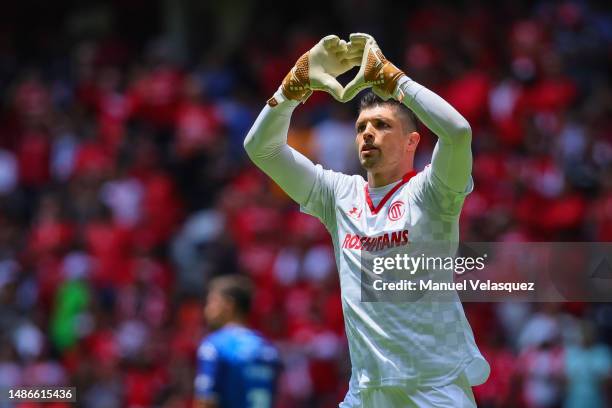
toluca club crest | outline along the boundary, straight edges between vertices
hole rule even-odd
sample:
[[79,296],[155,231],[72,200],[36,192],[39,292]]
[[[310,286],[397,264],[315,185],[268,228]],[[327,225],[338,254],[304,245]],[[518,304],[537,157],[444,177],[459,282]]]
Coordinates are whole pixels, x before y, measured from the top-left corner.
[[405,209],[404,206],[404,202],[402,201],[394,201],[389,208],[388,212],[388,216],[389,220],[394,221],[398,220],[403,217]]

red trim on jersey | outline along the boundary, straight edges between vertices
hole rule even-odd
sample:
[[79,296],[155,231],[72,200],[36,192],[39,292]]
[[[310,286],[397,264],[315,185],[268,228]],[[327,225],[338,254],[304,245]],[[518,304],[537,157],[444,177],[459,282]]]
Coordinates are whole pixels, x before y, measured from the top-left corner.
[[396,185],[384,196],[380,202],[377,207],[374,207],[369,192],[369,187],[367,182],[365,185],[365,191],[366,201],[373,215],[377,214],[396,191],[402,186],[408,182],[411,178],[417,174],[417,172],[413,170],[404,175],[401,181]]

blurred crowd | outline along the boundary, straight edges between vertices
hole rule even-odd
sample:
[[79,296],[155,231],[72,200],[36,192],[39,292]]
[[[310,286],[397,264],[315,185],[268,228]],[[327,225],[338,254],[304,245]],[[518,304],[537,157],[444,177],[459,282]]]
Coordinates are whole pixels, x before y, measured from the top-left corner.
[[[481,3],[467,0],[459,5],[420,4],[386,11],[395,21],[365,19],[381,14],[363,1],[357,9],[342,1],[317,24],[286,22],[284,28],[258,20],[253,8],[252,30],[231,53],[207,52],[185,63],[172,58],[172,44],[163,37],[136,39],[110,32],[71,38],[61,47],[57,41],[39,41],[36,59],[24,59],[13,44],[24,28],[0,26],[1,95],[0,120],[0,388],[21,385],[76,385],[79,399],[85,407],[187,407],[191,401],[196,346],[207,331],[202,320],[202,301],[209,278],[228,273],[248,274],[257,285],[252,324],[280,347],[284,363],[278,407],[334,407],[344,396],[350,371],[333,250],[324,226],[305,214],[247,159],[241,143],[257,115],[295,60],[321,37],[332,32],[348,38],[348,33],[334,30],[334,18],[342,19],[342,27],[374,34],[386,55],[412,78],[441,94],[469,120],[473,130],[475,191],[466,199],[461,221],[462,241],[612,241],[612,86],[611,82],[612,14],[605,2],[563,1]],[[612,405],[612,304],[576,303],[465,303],[465,308],[478,343],[493,368],[489,382],[474,389],[480,407],[603,407]],[[324,167],[348,173],[360,172],[354,146],[355,103],[340,104],[317,92],[294,113],[288,142]],[[416,161],[417,171],[429,162],[435,139],[424,127]]]

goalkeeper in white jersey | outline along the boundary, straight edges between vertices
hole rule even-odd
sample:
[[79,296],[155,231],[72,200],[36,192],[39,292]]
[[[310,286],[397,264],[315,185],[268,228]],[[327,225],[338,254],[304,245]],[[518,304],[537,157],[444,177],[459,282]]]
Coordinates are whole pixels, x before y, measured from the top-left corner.
[[[307,213],[319,218],[331,234],[340,280],[343,311],[352,367],[349,390],[340,408],[367,407],[475,407],[471,386],[483,383],[489,375],[489,367],[476,346],[472,332],[459,301],[435,302],[425,297],[413,302],[362,302],[361,297],[361,254],[391,247],[409,252],[410,244],[434,241],[458,242],[458,220],[465,196],[473,190],[472,180],[471,129],[466,120],[451,106],[436,94],[412,80],[385,58],[373,38],[366,34],[352,34],[348,43],[335,36],[327,36],[300,58],[258,117],[243,144],[251,160],[274,180]],[[347,175],[324,169],[287,145],[287,134],[293,110],[315,90],[326,91],[341,103],[350,100],[360,91],[370,86],[373,92],[362,99],[356,125],[356,147],[360,162],[367,172],[367,180],[357,175]],[[430,165],[418,173],[414,168],[414,155],[419,142],[415,116],[438,137]],[[361,67],[357,76],[344,89],[335,78],[356,66]]]

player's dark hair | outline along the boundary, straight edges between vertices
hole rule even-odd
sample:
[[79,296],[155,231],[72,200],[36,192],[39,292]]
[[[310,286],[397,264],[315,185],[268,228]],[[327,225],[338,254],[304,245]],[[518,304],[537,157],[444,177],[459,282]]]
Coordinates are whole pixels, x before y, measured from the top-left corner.
[[234,303],[236,310],[240,315],[245,316],[249,314],[251,307],[253,292],[251,281],[247,277],[240,275],[228,275],[212,279],[209,284],[209,292],[217,292]]
[[361,98],[359,106],[359,114],[365,109],[372,108],[378,106],[393,106],[399,114],[403,116],[410,125],[412,130],[416,131],[418,121],[414,112],[407,107],[402,103],[394,99],[383,100],[371,91],[369,91]]

